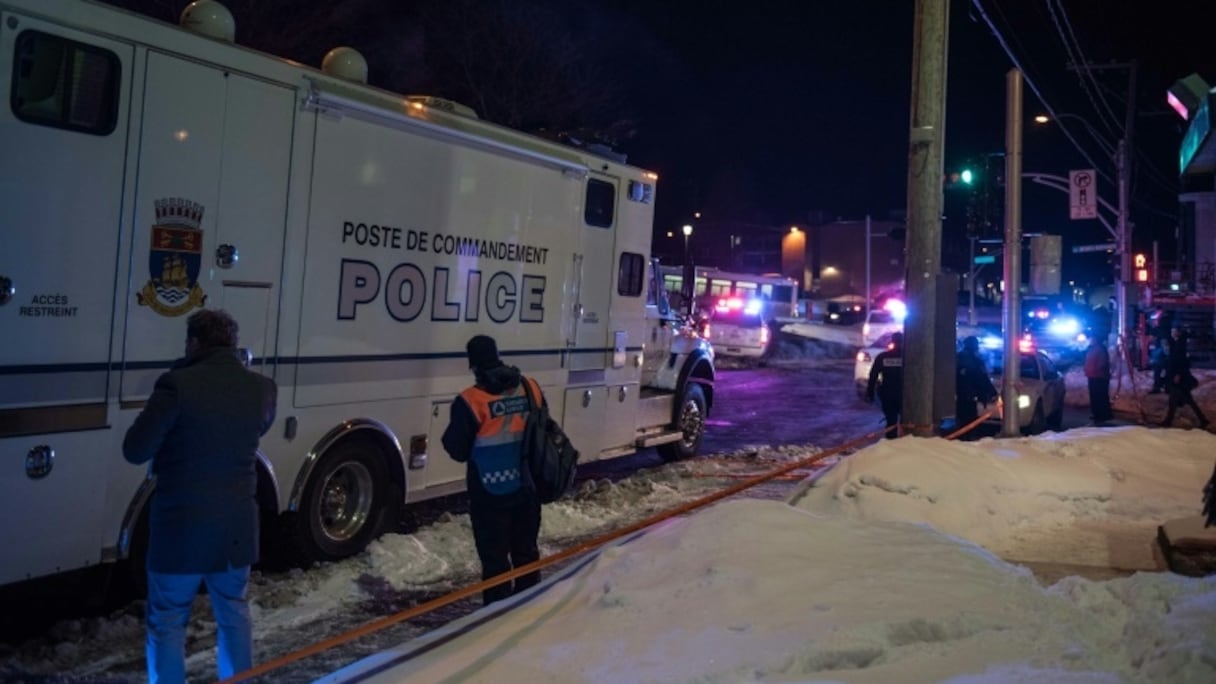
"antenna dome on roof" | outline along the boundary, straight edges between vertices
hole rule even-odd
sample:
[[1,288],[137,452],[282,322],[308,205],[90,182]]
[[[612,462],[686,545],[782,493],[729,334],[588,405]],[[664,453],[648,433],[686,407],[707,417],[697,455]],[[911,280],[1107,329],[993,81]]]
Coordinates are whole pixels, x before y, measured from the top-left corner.
[[324,57],[322,63],[322,69],[323,73],[340,78],[361,83],[367,83],[368,66],[364,57],[355,49],[343,46],[331,49]]
[[188,30],[203,35],[228,42],[234,42],[235,34],[235,21],[228,9],[216,0],[196,0],[188,5],[182,12],[179,19],[179,25]]

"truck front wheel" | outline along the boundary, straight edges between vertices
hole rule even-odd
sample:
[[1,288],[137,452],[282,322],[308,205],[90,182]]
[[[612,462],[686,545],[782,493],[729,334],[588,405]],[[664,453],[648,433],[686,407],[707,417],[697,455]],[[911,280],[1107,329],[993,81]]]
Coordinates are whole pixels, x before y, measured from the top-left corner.
[[704,393],[700,385],[694,382],[687,382],[683,391],[676,413],[674,427],[683,434],[678,441],[660,445],[656,448],[661,458],[666,461],[674,461],[692,457],[697,453],[704,434],[707,409]]
[[358,553],[383,532],[392,528],[400,511],[399,488],[391,486],[381,450],[370,440],[350,440],[335,447],[322,458],[305,489],[298,512],[290,522],[295,536],[296,546],[306,562],[338,560]]

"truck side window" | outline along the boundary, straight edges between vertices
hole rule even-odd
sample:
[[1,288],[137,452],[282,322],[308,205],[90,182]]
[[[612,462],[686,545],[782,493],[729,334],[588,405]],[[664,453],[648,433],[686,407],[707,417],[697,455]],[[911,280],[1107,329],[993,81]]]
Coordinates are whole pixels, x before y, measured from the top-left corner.
[[24,122],[99,135],[107,135],[114,131],[117,121],[121,63],[116,54],[107,50],[38,31],[25,30],[16,39],[10,102],[14,115]]
[[609,228],[613,225],[615,198],[615,188],[613,184],[595,179],[589,179],[587,187],[585,209],[585,221],[588,225],[603,228]]
[[618,273],[618,295],[634,297],[641,295],[645,278],[645,259],[642,254],[623,252],[620,257]]

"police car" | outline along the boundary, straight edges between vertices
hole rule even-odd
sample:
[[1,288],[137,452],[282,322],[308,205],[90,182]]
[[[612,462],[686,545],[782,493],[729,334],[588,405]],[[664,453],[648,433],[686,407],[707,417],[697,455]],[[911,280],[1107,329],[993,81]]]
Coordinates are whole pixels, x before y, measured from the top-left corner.
[[862,340],[863,346],[867,345],[881,337],[890,333],[902,331],[907,313],[906,304],[901,300],[894,298],[888,298],[879,308],[872,307],[866,314],[862,327]]
[[[1059,430],[1062,424],[1066,386],[1063,375],[1046,353],[1035,348],[1031,338],[1025,336],[1019,340],[1018,376],[1014,383],[1017,399],[1017,424],[1022,431],[1029,434],[1038,434],[1048,429]],[[994,353],[987,356],[992,362],[993,383],[1000,392],[1003,373],[1003,353]],[[998,414],[992,420],[1003,421],[1002,415]]]
[[1031,301],[1024,301],[1025,312],[1024,316],[1023,335],[1032,338],[1035,349],[1045,354],[1058,366],[1063,369],[1083,361],[1085,353],[1089,345],[1089,338],[1085,331],[1092,325],[1080,310],[1062,303],[1051,306],[1042,301]]
[[766,319],[764,301],[756,298],[746,299],[735,296],[718,298],[714,304],[710,318],[703,328],[703,335],[711,344],[716,356],[730,356],[754,359],[762,357],[767,351],[772,340],[772,330]]

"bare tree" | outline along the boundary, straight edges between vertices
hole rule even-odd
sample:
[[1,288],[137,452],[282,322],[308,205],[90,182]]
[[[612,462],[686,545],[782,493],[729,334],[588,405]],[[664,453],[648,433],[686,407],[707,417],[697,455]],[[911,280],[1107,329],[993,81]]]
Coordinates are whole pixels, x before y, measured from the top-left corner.
[[[379,0],[347,0],[331,3],[309,3],[296,0],[224,0],[237,22],[237,43],[317,67],[326,51],[341,44],[357,48],[368,58],[371,83],[395,92],[438,95],[471,106],[483,119],[571,142],[604,142],[614,145],[632,136],[635,128],[630,94],[631,64],[661,62],[642,53],[651,43],[635,24],[586,0],[417,0],[390,4]],[[183,0],[102,0],[174,24],[187,3]],[[627,44],[631,59],[620,59]]]
[[590,125],[605,125],[623,117],[621,78],[600,57],[605,51],[598,49],[605,37],[597,31],[599,18],[593,6],[577,2],[557,3],[528,0],[422,0],[418,14],[423,27],[431,85],[444,94],[472,105],[484,118],[520,129],[568,129]]

